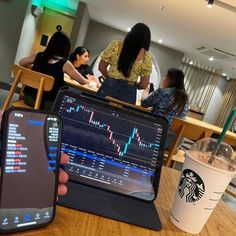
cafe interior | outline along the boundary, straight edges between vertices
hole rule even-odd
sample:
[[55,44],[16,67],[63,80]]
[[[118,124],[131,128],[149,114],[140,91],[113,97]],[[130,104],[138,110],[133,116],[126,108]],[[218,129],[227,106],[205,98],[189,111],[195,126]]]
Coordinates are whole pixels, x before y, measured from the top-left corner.
[[[0,108],[4,111],[16,101],[20,99],[19,94],[21,89],[16,87],[15,91],[10,91],[16,77],[12,70],[14,65],[22,58],[43,50],[52,34],[61,26],[63,31],[69,36],[73,50],[76,46],[84,46],[90,50],[90,64],[96,77],[101,75],[98,68],[101,53],[113,39],[122,39],[134,24],[138,22],[143,22],[149,26],[151,31],[151,43],[149,51],[152,56],[152,72],[150,78],[155,90],[161,87],[163,78],[169,68],[181,68],[185,75],[185,88],[189,98],[189,110],[186,120],[174,119],[171,129],[175,136],[172,147],[163,153],[163,166],[158,193],[155,203],[162,225],[162,231],[158,232],[82,211],[75,210],[58,206],[55,221],[45,229],[35,230],[36,235],[160,235],[190,235],[180,230],[172,224],[169,218],[170,211],[182,167],[185,160],[185,151],[189,149],[192,144],[202,138],[219,137],[232,110],[236,108],[236,0],[217,0],[213,1],[201,0],[149,0],[145,1],[125,0],[114,1],[102,0],[1,0],[0,7],[1,20],[0,25],[1,32],[0,41],[0,60],[1,74],[0,83]],[[236,182],[233,178],[221,198],[219,203],[199,235],[236,235],[235,225],[236,215]],[[234,117],[224,137],[224,141],[232,146],[236,159],[236,118]],[[109,102],[119,107],[129,107],[149,113],[151,111],[140,106],[143,91],[138,91],[136,106],[108,97]],[[82,85],[65,76],[66,85],[96,95],[97,89]],[[31,235],[29,232],[21,235]]]

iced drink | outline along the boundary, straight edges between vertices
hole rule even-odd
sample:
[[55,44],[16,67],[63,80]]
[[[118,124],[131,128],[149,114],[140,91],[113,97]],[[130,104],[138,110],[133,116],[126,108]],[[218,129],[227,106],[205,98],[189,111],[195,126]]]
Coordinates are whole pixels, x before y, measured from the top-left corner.
[[93,89],[96,89],[97,87],[97,83],[94,81],[90,81],[92,82],[89,82],[88,86]]
[[211,164],[208,163],[209,158],[215,146],[216,140],[208,139],[203,139],[194,144],[192,148],[185,153],[185,160],[175,198],[172,208],[170,218],[173,223],[178,227],[183,230],[190,233],[196,234],[200,232],[217,204],[232,178],[236,176],[236,161],[233,156],[234,152],[228,144],[222,143]]

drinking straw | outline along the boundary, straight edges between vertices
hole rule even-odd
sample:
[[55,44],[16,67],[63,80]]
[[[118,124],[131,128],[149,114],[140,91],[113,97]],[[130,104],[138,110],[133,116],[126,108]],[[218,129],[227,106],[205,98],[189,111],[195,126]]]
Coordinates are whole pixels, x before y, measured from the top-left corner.
[[214,159],[214,156],[217,152],[219,147],[222,142],[227,131],[231,125],[236,115],[236,108],[232,110],[227,119],[224,126],[222,131],[213,150],[211,155],[208,161],[209,164],[213,164],[212,163]]

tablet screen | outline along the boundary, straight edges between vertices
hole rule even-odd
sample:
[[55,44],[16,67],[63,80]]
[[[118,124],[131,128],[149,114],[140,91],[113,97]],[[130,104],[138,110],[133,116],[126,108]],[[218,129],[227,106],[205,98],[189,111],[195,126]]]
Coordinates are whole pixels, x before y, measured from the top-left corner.
[[155,200],[159,180],[163,155],[164,140],[167,131],[167,126],[164,120],[155,118],[150,115],[125,109],[115,107],[98,99],[84,95],[74,94],[68,91],[62,91],[57,98],[54,108],[61,116],[63,121],[62,144],[62,150],[70,156],[69,162],[65,167],[70,179],[81,183],[134,197],[148,201]]

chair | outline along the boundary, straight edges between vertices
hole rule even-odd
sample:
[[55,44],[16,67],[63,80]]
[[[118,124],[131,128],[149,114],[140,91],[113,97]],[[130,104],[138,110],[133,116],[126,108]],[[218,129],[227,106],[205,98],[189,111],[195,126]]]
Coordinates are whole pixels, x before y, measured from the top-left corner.
[[[23,96],[23,90],[25,86],[26,86],[37,89],[38,90],[34,107],[34,109],[39,109],[41,104],[42,96],[44,91],[50,91],[53,87],[54,82],[54,78],[51,76],[41,73],[32,70],[21,66],[19,65],[14,64],[13,67],[13,72],[14,80],[3,106],[2,109],[4,111],[7,109],[10,104],[15,107],[32,108],[24,103]],[[22,85],[20,93],[19,100],[15,102],[11,102],[12,97],[16,91],[17,87],[19,84],[23,84]]]
[[225,192],[235,198],[236,198],[236,184],[231,181],[229,184],[230,185],[226,188]]
[[168,152],[167,157],[164,163],[165,166],[172,167],[177,162],[183,163],[184,161],[184,151],[182,150],[178,150],[178,144],[182,137],[190,140],[195,142],[199,140],[199,139],[206,138],[211,136],[213,132],[213,130],[208,128],[203,127],[197,124],[193,124],[185,120],[180,119],[176,117],[173,121],[171,129],[176,135],[176,137],[171,148]]

